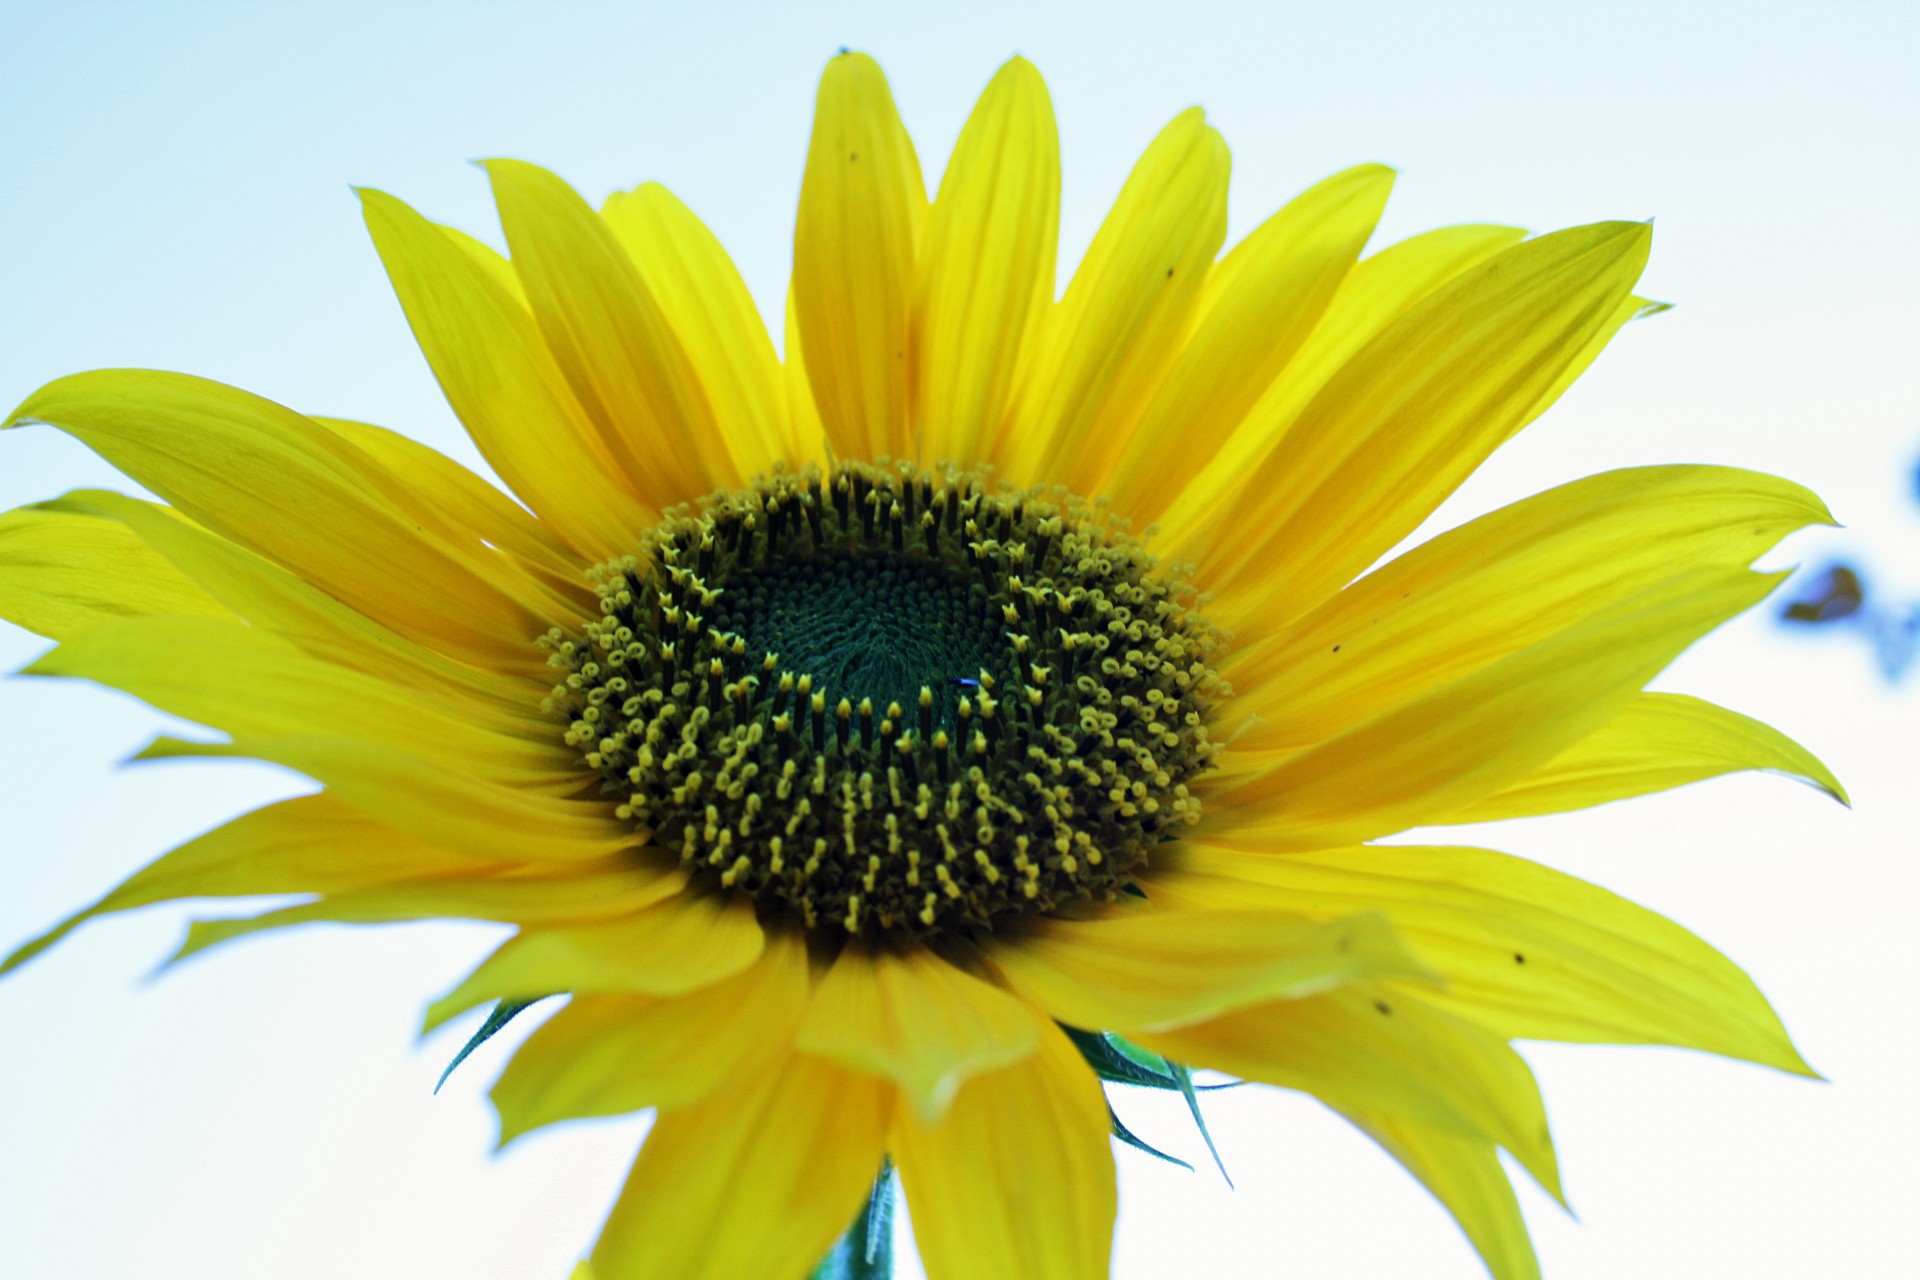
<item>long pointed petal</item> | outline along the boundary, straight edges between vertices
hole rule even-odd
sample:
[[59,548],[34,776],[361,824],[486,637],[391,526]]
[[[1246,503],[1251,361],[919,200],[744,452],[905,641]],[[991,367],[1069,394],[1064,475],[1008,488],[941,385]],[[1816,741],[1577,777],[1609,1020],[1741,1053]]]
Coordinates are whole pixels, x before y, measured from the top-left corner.
[[678,1108],[725,1092],[790,1051],[791,1038],[806,1007],[808,978],[805,945],[798,934],[774,934],[758,962],[710,987],[672,998],[624,994],[578,995],[522,1043],[490,1094],[501,1120],[501,1144],[542,1126],[569,1119],[622,1114],[649,1107]]
[[15,509],[0,515],[0,617],[43,636],[63,641],[104,620],[151,616],[233,621],[232,612],[154,551],[124,525],[65,499]]
[[643,910],[683,891],[687,878],[684,870],[634,864],[623,857],[601,865],[570,865],[538,875],[525,875],[519,867],[499,875],[438,877],[370,885],[250,917],[194,920],[174,958],[176,962],[205,950],[258,933],[312,923],[376,925],[447,919],[485,920],[526,926],[568,924]]
[[1471,270],[1405,312],[1330,379],[1220,515],[1221,526],[1237,533],[1202,550],[1201,581],[1220,594],[1214,616],[1229,629],[1296,616],[1348,581],[1412,530],[1530,415],[1536,404],[1615,316],[1647,259],[1651,228],[1641,223],[1606,223],[1563,231],[1518,245]]
[[1111,470],[1105,489],[1121,511],[1160,511],[1214,457],[1314,330],[1372,234],[1392,186],[1394,171],[1378,165],[1362,165],[1328,178],[1297,197],[1233,249],[1208,275],[1195,331]]
[[395,481],[387,491],[415,518],[451,532],[457,530],[508,552],[545,573],[547,582],[556,580],[573,588],[573,598],[591,604],[592,591],[580,585],[588,562],[567,546],[556,532],[493,485],[442,453],[405,435],[377,425],[349,420],[314,416],[312,420],[341,435],[374,459]]
[[1150,495],[1159,500],[1134,509],[1140,521],[1159,521],[1164,552],[1175,560],[1193,560],[1197,552],[1195,540],[1209,537],[1217,511],[1239,488],[1244,479],[1273,452],[1298,416],[1340,368],[1415,303],[1479,263],[1523,240],[1522,229],[1488,224],[1444,227],[1398,242],[1364,259],[1347,275],[1307,340],[1211,459],[1179,492]]
[[364,613],[453,657],[496,670],[528,665],[530,643],[549,623],[489,576],[461,550],[425,536],[379,493],[378,465],[342,438],[284,406],[211,381],[155,371],[103,370],[63,378],[36,391],[4,425],[40,420],[67,432],[195,521],[275,561]]
[[559,991],[576,993],[621,992],[672,997],[708,987],[745,969],[761,956],[766,938],[749,902],[688,894],[637,914],[606,922],[527,930],[500,947],[452,992],[430,1006],[426,1027],[430,1030],[455,1014],[491,999],[536,997]]
[[765,324],[740,274],[719,240],[690,209],[662,185],[650,183],[608,197],[602,213],[681,344],[704,389],[740,474],[749,477],[783,461],[796,465],[807,457],[787,415],[778,359]]
[[598,560],[636,545],[657,514],[623,483],[621,472],[572,393],[541,336],[511,270],[497,255],[428,221],[403,202],[379,191],[361,190],[364,219],[413,332],[448,401],[493,469],[541,518],[588,560]]
[[527,787],[496,784],[449,767],[443,756],[424,756],[381,742],[321,736],[242,738],[229,743],[201,743],[162,738],[145,748],[136,759],[233,758],[260,759],[283,765],[322,783],[345,803],[385,825],[483,861],[569,862],[598,859],[632,846],[638,839],[626,824],[611,820],[603,807],[543,794]]
[[[351,609],[313,585],[235,543],[181,519],[169,509],[112,492],[82,490],[66,496],[69,506],[117,519],[166,560],[169,571],[183,572],[240,620],[257,630],[286,640],[312,658],[381,679],[435,703],[467,723],[498,731],[541,733],[543,722],[538,706],[539,684],[479,670],[441,655]],[[545,735],[551,737],[551,721],[545,721]]]
[[1057,131],[1047,87],[1030,62],[1016,56],[994,76],[963,128],[932,207],[918,283],[914,323],[914,420],[921,433],[919,457],[930,464],[945,460],[968,467],[991,455],[1030,324],[1051,301],[1057,249],[1060,171]]
[[1106,1103],[1096,1078],[1061,1031],[1043,1025],[1039,1050],[1022,1064],[970,1080],[941,1120],[928,1124],[903,1107],[896,1118],[893,1147],[929,1280],[1106,1280],[1116,1205]]
[[801,1276],[824,1255],[862,1203],[882,1160],[891,1096],[883,1082],[798,1053],[776,1063],[750,1084],[690,1107],[665,1111],[655,1123],[592,1254],[598,1280],[731,1280]]
[[1066,1024],[1087,1028],[1168,1027],[1206,1019],[1244,1005],[1315,994],[1349,982],[1381,976],[1421,978],[1425,970],[1403,947],[1383,917],[1361,914],[1328,923],[1290,912],[1242,909],[1214,911],[1131,911],[1090,921],[1042,920],[1026,931],[995,941],[985,952],[1017,992]]
[[525,162],[494,159],[486,164],[514,265],[543,338],[611,456],[623,467],[631,487],[659,509],[694,500],[739,479],[699,377],[659,304],[604,221],[573,189],[550,172]]
[[928,204],[919,164],[879,65],[868,55],[848,52],[831,59],[822,75],[795,231],[793,288],[812,392],[829,440],[841,457],[903,456],[910,452],[909,352],[915,269]]
[[1720,953],[1679,925],[1605,890],[1527,860],[1482,849],[1455,847],[1365,846],[1306,854],[1272,855],[1253,847],[1181,841],[1148,888],[1156,897],[1198,909],[1259,905],[1330,920],[1369,910],[1383,913],[1418,958],[1442,978],[1445,985],[1422,998],[1472,1019],[1506,1038],[1676,1045],[1808,1073],[1773,1011],[1747,975]]
[[1756,720],[1699,699],[1675,694],[1649,693],[1638,696],[1620,714],[1528,776],[1448,817],[1450,823],[1478,822],[1567,811],[1659,791],[1732,772],[1762,769],[1799,780],[1847,804],[1846,791],[1821,760],[1784,734]]
[[1318,741],[1420,692],[1490,664],[1582,619],[1613,607],[1684,568],[1744,568],[1788,534],[1809,524],[1832,522],[1823,504],[1801,486],[1763,474],[1722,467],[1670,466],[1626,469],[1592,476],[1527,498],[1437,536],[1336,594],[1305,617],[1233,653],[1225,670],[1239,694],[1233,709],[1258,718],[1234,743],[1250,750],[1273,749]]
[[1779,579],[1742,570],[1701,570],[1677,575],[1631,602],[1387,710],[1337,737],[1269,764],[1258,752],[1227,753],[1228,767],[1207,793],[1219,831],[1263,835],[1276,848],[1322,848],[1364,840],[1444,817],[1520,779],[1616,715],[1652,677],[1699,637],[1765,596]]
[[1171,1059],[1306,1092],[1339,1109],[1388,1116],[1435,1126],[1509,1149],[1549,1192],[1559,1195],[1557,1169],[1539,1090],[1526,1063],[1496,1035],[1393,983],[1345,987],[1317,996],[1250,1007],[1208,1022],[1164,1032],[1126,1030],[1131,1038]]
[[981,1073],[1009,1066],[1031,1054],[1037,1041],[1036,1014],[1019,1000],[921,947],[901,953],[849,944],[819,984],[796,1042],[801,1050],[834,1059],[845,1066],[889,1078],[900,1086],[907,1101],[929,1119],[944,1111],[963,1082]]
[[1494,1280],[1540,1280],[1540,1268],[1513,1188],[1493,1143],[1464,1136],[1447,1129],[1388,1116],[1368,1116],[1342,1111],[1343,1115],[1409,1171],[1444,1205],[1473,1245]]
[[99,623],[34,662],[27,674],[86,678],[128,692],[162,710],[245,738],[339,735],[410,750],[476,776],[514,782],[566,781],[574,768],[556,738],[545,744],[530,737],[484,729],[402,686],[312,658],[250,627],[195,619],[143,618]]
[[831,453],[832,447],[823,425],[808,372],[800,334],[796,299],[790,286],[785,311],[782,381],[787,411],[794,432],[807,456]]
[[1014,480],[1062,482],[1082,494],[1096,492],[1154,391],[1176,358],[1211,264],[1225,237],[1229,156],[1225,142],[1197,108],[1182,113],[1163,129],[1139,160],[1081,262],[1062,300],[1045,314],[1024,367],[1001,457]]
[[0,964],[1,974],[33,958],[91,919],[167,901],[276,894],[345,892],[371,885],[426,875],[478,874],[490,865],[381,826],[325,792],[281,802],[250,812],[164,854],[97,901],[16,950]]

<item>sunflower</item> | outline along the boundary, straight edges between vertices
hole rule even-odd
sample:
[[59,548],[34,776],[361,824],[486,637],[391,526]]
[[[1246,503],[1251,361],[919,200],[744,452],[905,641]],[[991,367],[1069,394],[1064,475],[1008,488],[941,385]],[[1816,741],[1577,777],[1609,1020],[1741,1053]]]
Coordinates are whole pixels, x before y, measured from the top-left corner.
[[881,70],[845,53],[824,71],[799,207],[782,358],[724,250],[687,207],[652,183],[590,206],[550,172],[512,160],[487,163],[509,257],[374,190],[360,193],[368,228],[434,376],[511,497],[408,437],[178,374],[110,369],[52,382],[13,415],[72,433],[164,502],[84,490],[0,518],[0,613],[59,642],[27,672],[94,680],[224,734],[218,743],[160,738],[142,756],[261,758],[320,784],[180,846],[10,958],[16,966],[91,917],[173,899],[289,893],[304,900],[254,917],[195,922],[182,952],[297,923],[475,918],[517,931],[429,1011],[429,1026],[495,1001],[489,1028],[534,999],[565,995],[493,1086],[504,1140],[567,1118],[658,1112],[591,1257],[600,1280],[803,1275],[897,1168],[929,1274],[942,1280],[1105,1275],[1116,1193],[1105,1076],[1189,1083],[1195,1066],[1309,1093],[1353,1122],[1434,1191],[1502,1280],[1537,1274],[1501,1151],[1557,1196],[1556,1155],[1519,1039],[1675,1044],[1807,1073],[1770,1007],[1737,967],[1679,926],[1572,877],[1487,849],[1374,843],[1409,828],[1567,811],[1746,768],[1785,772],[1841,796],[1828,770],[1784,736],[1728,709],[1643,686],[1684,649],[1777,584],[1750,562],[1826,510],[1791,482],[1716,466],[1649,467],[1591,476],[1491,513],[1381,563],[1492,451],[1543,412],[1647,302],[1634,294],[1651,228],[1611,221],[1533,237],[1504,225],[1447,226],[1363,257],[1394,175],[1365,164],[1313,186],[1224,254],[1229,151],[1197,109],[1177,116],[1146,149],[1062,296],[1054,298],[1060,160],[1048,90],[1027,61],[1006,63],[971,113],[932,201]]

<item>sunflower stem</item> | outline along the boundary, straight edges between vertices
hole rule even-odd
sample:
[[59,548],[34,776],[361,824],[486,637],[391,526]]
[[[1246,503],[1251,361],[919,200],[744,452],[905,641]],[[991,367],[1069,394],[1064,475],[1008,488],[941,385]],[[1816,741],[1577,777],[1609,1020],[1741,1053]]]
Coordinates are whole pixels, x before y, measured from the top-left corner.
[[892,1224],[894,1201],[894,1179],[890,1160],[884,1160],[867,1201],[845,1234],[811,1274],[809,1280],[891,1280],[893,1272]]

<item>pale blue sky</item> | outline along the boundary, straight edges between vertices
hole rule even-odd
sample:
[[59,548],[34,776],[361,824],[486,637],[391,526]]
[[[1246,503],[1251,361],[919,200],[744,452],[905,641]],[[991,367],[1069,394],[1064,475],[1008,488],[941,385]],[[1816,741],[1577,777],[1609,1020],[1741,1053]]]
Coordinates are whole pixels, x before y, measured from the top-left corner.
[[[6,0],[0,17],[9,71],[0,116],[0,394],[9,406],[54,375],[110,364],[180,369],[232,382],[303,409],[384,422],[474,461],[412,343],[361,227],[349,183],[391,189],[433,216],[498,240],[476,156],[515,155],[553,167],[593,198],[647,178],[666,181],[715,227],[770,314],[782,299],[815,75],[843,43],[881,57],[933,182],[974,94],[1010,52],[1033,58],[1053,87],[1065,154],[1063,265],[1076,258],[1141,145],[1178,109],[1200,102],[1233,144],[1235,235],[1314,179],[1361,160],[1402,170],[1380,242],[1454,220],[1502,220],[1540,229],[1609,217],[1658,217],[1645,292],[1680,306],[1625,333],[1584,383],[1461,492],[1441,525],[1571,476],[1636,462],[1717,461],[1780,471],[1815,487],[1850,528],[1789,543],[1779,564],[1861,546],[1920,594],[1920,537],[1906,477],[1920,437],[1914,350],[1920,337],[1920,8],[1903,4],[894,5],[80,4]],[[484,1092],[501,1054],[483,1050],[438,1099],[427,1092],[458,1035],[416,1046],[417,1014],[495,935],[487,928],[312,929],[243,944],[145,984],[189,912],[167,908],[92,928],[0,987],[0,1276],[558,1279],[589,1242],[645,1121],[568,1126],[492,1160]],[[1899,1225],[1915,1199],[1911,920],[1919,899],[1914,695],[1880,687],[1863,652],[1786,638],[1756,617],[1710,638],[1663,680],[1776,722],[1828,759],[1855,793],[1854,813],[1773,778],[1723,780],[1632,805],[1471,833],[1473,838],[1575,871],[1677,917],[1748,965],[1829,1085],[1663,1050],[1534,1048],[1579,1224],[1525,1190],[1550,1278],[1879,1274],[1911,1248]],[[1239,1190],[1124,1154],[1116,1276],[1476,1277],[1479,1266],[1437,1207],[1368,1144],[1301,1100],[1254,1088],[1216,1096],[1213,1122]],[[0,680],[0,950],[44,927],[168,845],[299,783],[244,765],[117,768],[163,721],[91,686]],[[0,508],[118,479],[77,445],[41,429],[0,437]],[[1118,1099],[1135,1130],[1192,1159],[1201,1150],[1180,1116],[1151,1097]],[[0,623],[0,669],[17,669],[43,642]]]

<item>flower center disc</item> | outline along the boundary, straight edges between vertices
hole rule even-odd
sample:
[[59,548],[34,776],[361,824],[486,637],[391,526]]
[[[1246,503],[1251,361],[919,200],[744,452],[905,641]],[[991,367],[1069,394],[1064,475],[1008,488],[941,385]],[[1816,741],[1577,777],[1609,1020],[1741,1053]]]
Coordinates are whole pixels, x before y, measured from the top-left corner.
[[618,800],[616,812],[724,888],[751,893],[766,911],[797,913],[807,928],[925,936],[1119,893],[1166,833],[1199,817],[1188,783],[1212,762],[1207,712],[1224,688],[1210,666],[1223,642],[1185,601],[1190,593],[1102,511],[1062,492],[997,490],[976,473],[843,463],[832,475],[778,473],[664,518],[640,553],[595,568],[601,615],[571,634],[556,628],[542,640],[562,678],[546,705],[568,722],[565,737]]

